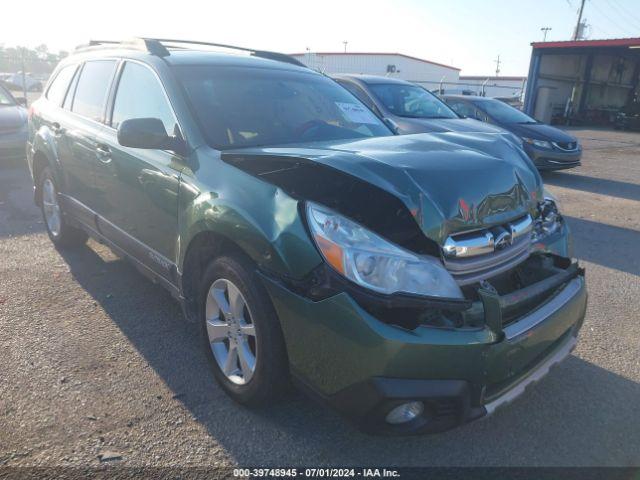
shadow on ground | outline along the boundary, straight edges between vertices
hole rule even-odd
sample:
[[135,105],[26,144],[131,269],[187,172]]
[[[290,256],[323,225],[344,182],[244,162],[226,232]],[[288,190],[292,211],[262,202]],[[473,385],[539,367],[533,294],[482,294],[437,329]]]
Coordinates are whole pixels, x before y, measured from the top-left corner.
[[0,166],[0,238],[14,236],[29,235],[46,231],[45,230],[40,211],[33,202],[33,191],[25,159],[25,162],[13,161]]
[[576,248],[575,254],[578,258],[610,268],[640,276],[640,258],[637,254],[640,250],[640,232],[636,230],[615,226],[575,217],[565,216],[572,231]]
[[638,201],[640,200],[640,185],[638,184],[620,181],[587,176],[573,173],[557,172],[544,172],[543,176],[545,184],[593,193]]
[[389,438],[367,436],[357,431],[337,415],[298,393],[293,393],[281,403],[261,410],[250,410],[233,403],[214,382],[199,337],[199,329],[184,320],[177,304],[161,288],[146,281],[124,260],[106,261],[90,247],[77,251],[63,254],[76,280],[91,294],[183,404],[219,443],[242,465],[459,465],[636,465],[640,463],[640,422],[628,422],[633,418],[640,419],[640,385],[573,356],[555,369],[548,377],[528,391],[526,395],[494,416],[436,436]]

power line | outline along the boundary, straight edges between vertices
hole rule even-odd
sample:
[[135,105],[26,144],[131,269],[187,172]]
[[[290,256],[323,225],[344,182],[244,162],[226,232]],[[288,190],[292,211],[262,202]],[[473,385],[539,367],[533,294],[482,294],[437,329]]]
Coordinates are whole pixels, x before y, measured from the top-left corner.
[[620,18],[624,19],[628,24],[632,26],[632,28],[640,30],[640,26],[637,24],[632,20],[615,4],[610,0],[605,0],[610,7],[614,10],[620,14]]
[[620,25],[617,21],[613,19],[607,14],[602,10],[600,8],[593,0],[590,0],[590,4],[602,15],[602,17],[606,19],[619,30],[621,30],[627,33],[632,35],[635,33],[631,33],[629,29]]
[[622,4],[618,3],[618,0],[612,0],[619,8],[623,13],[625,15],[632,18],[640,24],[640,17],[638,17],[630,11],[624,6]]

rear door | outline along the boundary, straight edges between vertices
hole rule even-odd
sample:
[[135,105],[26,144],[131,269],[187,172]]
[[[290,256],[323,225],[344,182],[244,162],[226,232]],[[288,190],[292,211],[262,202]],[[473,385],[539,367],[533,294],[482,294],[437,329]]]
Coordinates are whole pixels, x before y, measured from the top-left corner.
[[96,186],[103,193],[97,211],[103,217],[99,219],[101,231],[117,244],[150,268],[169,280],[173,281],[178,226],[177,222],[179,177],[184,161],[170,151],[130,148],[119,145],[117,138],[117,128],[124,120],[136,118],[156,118],[161,119],[168,134],[180,134],[178,122],[164,88],[157,74],[150,66],[135,61],[127,60],[121,66],[116,85],[111,114],[107,126],[101,133],[98,148],[104,152],[103,161],[99,163],[96,173]]
[[74,89],[65,101],[64,107],[72,110],[63,128],[68,151],[64,167],[68,188],[66,206],[73,214],[89,226],[94,226],[94,214],[102,192],[96,190],[95,179],[95,170],[100,160],[97,139],[104,128],[104,118],[108,94],[116,69],[117,61],[112,59],[87,61],[80,72]]

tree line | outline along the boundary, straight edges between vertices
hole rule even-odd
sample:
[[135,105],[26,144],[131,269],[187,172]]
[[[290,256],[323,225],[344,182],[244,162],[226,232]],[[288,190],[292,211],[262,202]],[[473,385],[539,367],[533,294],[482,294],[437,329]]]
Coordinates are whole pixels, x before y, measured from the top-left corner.
[[59,61],[69,54],[65,51],[60,51],[56,53],[50,52],[46,44],[42,44],[32,49],[20,46],[14,47],[5,47],[0,44],[0,73],[15,73],[23,70],[27,73],[32,74],[46,74],[51,73]]

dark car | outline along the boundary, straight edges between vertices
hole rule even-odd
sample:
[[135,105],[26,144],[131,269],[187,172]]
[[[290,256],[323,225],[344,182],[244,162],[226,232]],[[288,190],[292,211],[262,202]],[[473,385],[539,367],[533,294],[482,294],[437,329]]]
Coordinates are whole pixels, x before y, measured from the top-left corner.
[[501,128],[492,126],[471,118],[462,118],[436,95],[417,85],[403,80],[386,77],[369,75],[335,75],[334,79],[358,98],[389,125],[401,134],[429,133],[433,132],[442,133],[448,132],[498,134],[519,145],[521,141]]
[[622,108],[616,115],[614,123],[614,128],[621,130],[636,130],[640,131],[640,102],[634,102]]
[[539,170],[555,170],[572,168],[580,165],[582,150],[577,139],[562,130],[538,121],[519,110],[497,99],[476,96],[454,95],[444,95],[444,99],[458,114],[492,124],[508,130],[522,139],[524,148]]
[[213,52],[208,45],[147,39],[125,44],[88,46],[63,60],[42,97],[33,104],[29,125],[28,162],[47,231],[57,248],[81,247],[89,234],[107,244],[174,295],[199,333],[214,376],[231,397],[245,405],[268,405],[287,389],[291,379],[356,421],[365,430],[393,434],[436,432],[485,416],[514,399],[574,349],[586,310],[586,289],[583,271],[572,257],[569,229],[553,200],[545,196],[542,179],[523,151],[495,134],[457,135],[446,133],[396,135],[345,88],[285,55],[258,50],[244,55]]
[[27,112],[24,106],[25,101],[22,97],[17,99],[5,88],[0,85],[0,162],[15,159],[24,159],[26,154],[27,128]]

